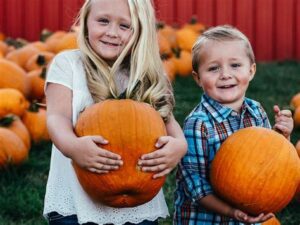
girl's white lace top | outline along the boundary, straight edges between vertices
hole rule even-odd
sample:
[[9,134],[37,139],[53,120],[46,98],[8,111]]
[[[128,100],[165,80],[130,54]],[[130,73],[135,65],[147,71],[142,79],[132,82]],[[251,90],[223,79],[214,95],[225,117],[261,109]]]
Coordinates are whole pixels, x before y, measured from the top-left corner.
[[[139,206],[131,208],[114,208],[108,207],[96,202],[92,201],[82,188],[78,180],[71,164],[71,160],[65,156],[53,145],[52,150],[50,168],[47,185],[44,206],[44,216],[53,211],[65,216],[75,214],[77,215],[79,223],[93,222],[97,224],[101,224],[112,223],[116,225],[121,225],[127,222],[138,223],[146,219],[152,221],[160,217],[164,218],[169,215],[168,210],[162,190],[149,202]],[[92,98],[88,90],[86,79],[80,56],[81,54],[79,50],[71,50],[58,54],[53,60],[48,71],[46,82],[61,84],[72,90],[72,122],[74,127],[76,123],[79,112],[83,110],[86,106],[93,104]]]

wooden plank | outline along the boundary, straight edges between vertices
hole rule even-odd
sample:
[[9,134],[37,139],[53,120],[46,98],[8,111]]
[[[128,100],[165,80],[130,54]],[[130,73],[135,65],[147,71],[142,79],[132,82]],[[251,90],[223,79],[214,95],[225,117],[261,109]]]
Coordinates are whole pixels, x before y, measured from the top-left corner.
[[5,19],[6,17],[5,4],[5,0],[0,0],[0,32],[5,33],[6,33],[6,26],[7,28]]
[[275,44],[275,58],[279,60],[291,59],[293,56],[293,51],[294,47],[293,42],[293,35],[296,31],[294,29],[295,15],[293,15],[294,0],[277,0],[275,1],[276,7],[275,16],[276,20],[274,24],[275,28],[275,31],[274,31],[276,43]]
[[233,0],[216,0],[216,7],[215,11],[216,17],[216,25],[231,24],[231,25],[234,24],[234,19],[235,21],[233,10]]
[[174,1],[172,0],[156,0],[155,3],[155,7],[157,20],[163,21],[168,24],[172,26],[175,22],[176,15],[176,11],[175,7],[176,5]]
[[41,0],[26,0],[26,4],[24,4],[24,9],[23,7],[24,13],[23,26],[26,28],[22,36],[24,35],[25,39],[29,40],[30,41],[35,41],[39,39],[40,34],[44,16],[41,13]]
[[195,8],[198,21],[199,22],[203,23],[207,26],[209,27],[215,25],[215,2],[211,0],[196,0]]
[[43,18],[43,23],[42,27],[49,30],[54,31],[61,29],[62,29],[60,26],[60,0],[51,0],[51,4],[48,2],[44,0],[42,2],[42,13],[44,20]]
[[254,31],[255,13],[254,4],[253,0],[238,0],[237,2],[236,0],[235,11],[235,21],[234,25],[240,30],[247,36],[251,43],[253,48],[255,47],[255,38]]
[[295,0],[294,15],[295,16],[294,31],[295,31],[294,36],[293,42],[295,43],[295,48],[294,53],[295,59],[300,60],[300,12],[300,0]]
[[176,8],[177,12],[176,14],[177,16],[174,21],[180,25],[182,25],[186,23],[190,20],[192,15],[193,15],[193,8],[194,4],[193,0],[186,0],[184,1],[180,0],[176,0],[177,4]]
[[4,23],[9,23],[5,26],[7,26],[7,31],[6,29],[7,36],[10,36],[15,38],[18,37],[23,37],[24,35],[24,29],[25,29],[22,22],[24,19],[23,11],[24,13],[23,6],[24,2],[23,1],[15,0],[8,0],[10,1],[6,1],[5,7],[6,13],[6,15]]
[[255,49],[256,59],[266,61],[274,59],[274,54],[273,52],[274,46],[273,47],[274,42],[274,17],[273,0],[256,0],[255,5],[256,16],[255,23]]
[[62,9],[62,16],[60,19],[62,24],[61,25],[63,30],[69,31],[71,27],[75,21],[77,14],[79,10],[79,5],[78,7],[77,1],[71,0],[62,0],[60,6],[63,10]]

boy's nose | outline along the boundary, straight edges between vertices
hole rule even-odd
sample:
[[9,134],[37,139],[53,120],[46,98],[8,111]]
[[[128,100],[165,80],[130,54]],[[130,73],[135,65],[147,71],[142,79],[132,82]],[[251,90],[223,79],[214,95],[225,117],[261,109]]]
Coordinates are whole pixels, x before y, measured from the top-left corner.
[[220,78],[223,79],[227,79],[231,77],[232,77],[231,71],[227,70],[229,69],[223,68],[220,70]]

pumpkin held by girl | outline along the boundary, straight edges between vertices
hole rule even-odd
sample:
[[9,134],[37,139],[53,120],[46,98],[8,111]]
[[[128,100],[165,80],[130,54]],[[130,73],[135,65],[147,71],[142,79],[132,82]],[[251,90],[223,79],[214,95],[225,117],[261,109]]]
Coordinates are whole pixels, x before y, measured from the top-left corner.
[[74,131],[78,136],[95,135],[100,135],[110,142],[100,147],[121,155],[124,164],[118,170],[103,174],[92,173],[80,167],[73,162],[73,165],[79,181],[83,188],[89,195],[93,199],[111,207],[131,207],[140,205],[151,200],[157,194],[164,183],[166,177],[153,179],[153,173],[142,172],[137,165],[139,158],[144,154],[151,152],[155,150],[155,143],[160,136],[166,135],[166,130],[165,125],[159,113],[148,104],[126,99],[121,100],[106,100],[100,103],[97,103],[85,109],[80,115]]

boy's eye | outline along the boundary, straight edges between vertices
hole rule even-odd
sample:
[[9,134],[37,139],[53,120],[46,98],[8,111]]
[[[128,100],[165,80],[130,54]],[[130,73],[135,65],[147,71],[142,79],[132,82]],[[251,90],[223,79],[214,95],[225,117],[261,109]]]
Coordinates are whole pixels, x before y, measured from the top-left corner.
[[242,65],[238,63],[233,63],[232,65],[231,63],[231,67],[236,68],[240,67]]
[[109,23],[109,20],[104,18],[100,18],[98,21],[100,24],[105,25]]
[[217,66],[211,66],[213,67],[209,67],[208,70],[210,72],[215,72],[219,70],[219,67]]

